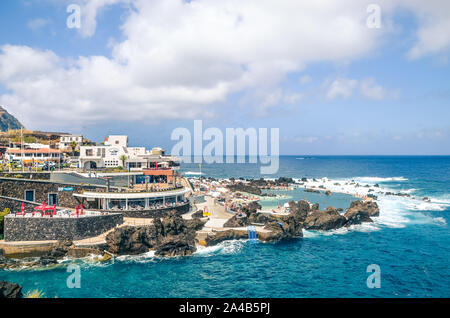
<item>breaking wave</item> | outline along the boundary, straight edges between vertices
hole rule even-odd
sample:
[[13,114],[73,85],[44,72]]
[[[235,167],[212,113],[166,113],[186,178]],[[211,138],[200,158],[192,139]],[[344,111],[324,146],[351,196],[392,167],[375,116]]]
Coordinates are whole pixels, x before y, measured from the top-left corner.
[[224,255],[235,254],[241,251],[244,245],[249,240],[230,240],[228,241],[224,241],[216,245],[207,247],[201,246],[197,246],[197,251],[193,254],[200,257],[206,257],[218,255]]
[[[314,180],[308,179],[304,184],[305,188],[322,186],[334,192],[343,193],[355,196],[360,197],[372,194],[378,197],[377,203],[380,209],[380,216],[371,218],[375,221],[372,223],[366,223],[336,230],[323,232],[305,231],[304,238],[316,237],[318,235],[329,235],[344,234],[350,231],[376,231],[383,227],[396,228],[402,228],[411,223],[446,224],[445,219],[433,217],[421,212],[434,211],[444,211],[450,208],[450,203],[447,199],[447,195],[440,198],[429,197],[430,202],[424,201],[422,197],[414,197],[413,193],[419,190],[414,188],[399,190],[394,190],[389,188],[389,184],[374,186],[386,182],[403,182],[409,179],[402,177],[390,177],[386,178],[376,177],[353,177],[355,178],[333,179],[323,178]],[[406,194],[409,196],[385,195],[386,192],[392,192]],[[367,184],[362,186],[363,182]]]

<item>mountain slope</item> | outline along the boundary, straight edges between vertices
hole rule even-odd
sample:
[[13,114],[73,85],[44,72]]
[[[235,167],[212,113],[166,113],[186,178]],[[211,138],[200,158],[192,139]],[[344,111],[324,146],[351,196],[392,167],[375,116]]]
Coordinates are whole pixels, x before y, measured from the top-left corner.
[[13,130],[22,128],[23,126],[15,117],[10,114],[1,106],[0,107],[0,131],[3,132],[10,130]]

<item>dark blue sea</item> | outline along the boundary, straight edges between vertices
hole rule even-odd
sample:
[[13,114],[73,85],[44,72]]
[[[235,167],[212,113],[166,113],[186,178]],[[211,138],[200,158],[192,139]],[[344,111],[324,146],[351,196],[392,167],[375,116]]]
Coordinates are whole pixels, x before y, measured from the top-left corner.
[[[158,259],[149,255],[121,257],[113,262],[99,264],[86,260],[66,261],[57,269],[0,271],[0,280],[12,281],[24,286],[24,291],[39,289],[48,297],[411,297],[450,297],[450,157],[322,156],[285,156],[280,158],[280,167],[277,174],[263,177],[275,178],[280,176],[298,178],[314,178],[340,192],[328,197],[322,194],[306,193],[301,189],[279,193],[282,197],[262,203],[268,208],[295,199],[307,199],[324,207],[330,205],[346,208],[354,198],[354,193],[372,189],[376,191],[408,193],[411,197],[377,195],[381,214],[373,223],[327,232],[304,231],[305,238],[281,243],[256,243],[243,240],[225,242],[217,246],[202,249],[192,256],[172,259]],[[202,164],[202,176],[220,178],[260,178],[259,166],[254,164]],[[81,267],[81,288],[67,288],[69,274],[66,266],[74,262]],[[380,288],[368,288],[367,279],[372,273],[366,271],[370,264],[379,265]],[[198,164],[183,164],[181,171],[195,177],[199,172]],[[361,186],[349,185],[352,179]],[[428,197],[430,202],[423,201],[423,197]]]

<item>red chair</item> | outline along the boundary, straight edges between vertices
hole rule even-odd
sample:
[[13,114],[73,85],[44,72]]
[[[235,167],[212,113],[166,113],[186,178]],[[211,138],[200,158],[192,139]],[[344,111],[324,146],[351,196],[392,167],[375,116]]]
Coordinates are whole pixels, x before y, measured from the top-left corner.
[[21,208],[21,212],[16,212],[16,216],[17,215],[25,216],[26,212],[25,214],[25,206],[23,202],[22,203]]

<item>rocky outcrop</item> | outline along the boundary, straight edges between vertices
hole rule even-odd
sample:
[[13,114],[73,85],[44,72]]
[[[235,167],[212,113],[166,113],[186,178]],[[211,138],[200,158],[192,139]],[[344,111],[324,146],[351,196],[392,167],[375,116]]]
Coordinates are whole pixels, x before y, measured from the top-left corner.
[[370,217],[367,212],[355,210],[351,210],[351,211],[345,213],[345,215],[344,215],[347,220],[345,226],[360,224],[364,222],[373,222],[373,221]]
[[4,281],[0,281],[0,298],[22,298],[23,296],[22,291],[22,287],[17,284]]
[[344,215],[347,220],[346,226],[352,226],[350,225],[360,224],[364,222],[373,222],[370,216],[379,216],[379,209],[377,203],[369,201],[365,202],[359,200],[351,203],[350,207],[346,211]]
[[203,210],[199,210],[195,212],[190,216],[195,219],[201,218],[205,217],[203,215]]
[[304,228],[311,230],[331,230],[339,228],[345,225],[346,221],[346,218],[339,214],[336,209],[332,208],[331,210],[330,208],[325,211],[315,210],[309,213],[304,223]]
[[41,266],[46,266],[58,264],[58,262],[57,258],[49,256],[42,256],[44,257],[40,257],[36,265]]
[[[268,215],[256,212],[262,207],[256,203],[251,203],[243,208],[244,214],[242,217],[232,216],[224,225],[224,227],[244,227],[253,224],[263,224],[266,231],[262,231],[258,232],[258,239],[262,241],[279,241],[291,238],[297,238],[303,236],[302,230],[303,226],[303,221],[305,220],[310,207],[306,201],[299,201],[297,202],[291,201],[290,204],[291,211],[289,215],[285,216],[278,216]],[[243,230],[229,230],[225,231],[221,231],[209,236],[206,241],[207,244],[213,244],[227,239],[248,238],[248,232]]]
[[228,185],[227,188],[230,190],[234,192],[238,191],[248,193],[257,195],[261,195],[262,193],[261,189],[259,187],[247,184],[240,182],[237,183]]
[[308,214],[311,210],[311,208],[308,202],[303,200],[301,200],[297,202],[291,201],[289,202],[290,214],[295,218],[297,222],[301,222],[300,223],[305,221]]
[[196,232],[204,226],[205,222],[199,219],[185,220],[174,211],[162,219],[155,219],[153,225],[134,227],[129,226],[118,228],[107,235],[106,240],[108,251],[117,255],[132,255],[144,253],[155,249],[157,255],[165,256],[188,255],[195,251],[195,238]]
[[248,234],[247,230],[243,230],[229,229],[230,230],[220,231],[214,232],[214,234],[208,234],[205,239],[206,246],[212,246],[224,241],[229,240],[244,239],[248,238]]
[[262,208],[260,204],[256,202],[251,202],[243,207],[242,207],[241,211],[241,215],[235,215],[228,220],[228,221],[224,223],[224,227],[244,227],[253,223],[265,223],[269,221],[269,217],[263,214],[257,212]]
[[225,222],[223,226],[227,228],[231,228],[242,227],[249,225],[248,217],[246,216],[238,217],[240,216],[235,215],[234,216],[229,219],[229,220]]
[[119,255],[128,254],[133,255],[147,252],[149,250],[148,241],[146,234],[148,229],[144,227],[136,227],[128,226],[116,229],[112,232],[107,235],[106,240],[108,246],[108,250],[112,253]]
[[370,217],[374,217],[379,216],[379,208],[376,202],[371,201],[367,201],[363,202],[364,201],[356,200],[358,201],[353,201],[350,206],[346,211],[346,215],[349,211],[350,212],[354,213],[354,211],[366,212]]
[[65,257],[68,253],[70,249],[70,248],[73,244],[74,243],[70,240],[61,240],[63,241],[58,241],[56,245],[53,248],[48,254],[48,257],[56,258],[60,258]]
[[303,237],[303,222],[292,215],[280,217],[280,220],[271,222],[265,225],[264,229],[272,231],[268,233],[261,232],[260,237],[261,241],[279,241],[294,238],[299,238]]
[[184,234],[179,236],[170,236],[162,240],[161,244],[156,249],[155,255],[160,256],[172,257],[177,256],[186,256],[190,255],[196,251],[195,242],[189,239]]
[[23,126],[14,116],[9,113],[8,112],[4,107],[0,106],[0,131],[2,132],[6,132],[9,130],[17,130],[23,128]]

